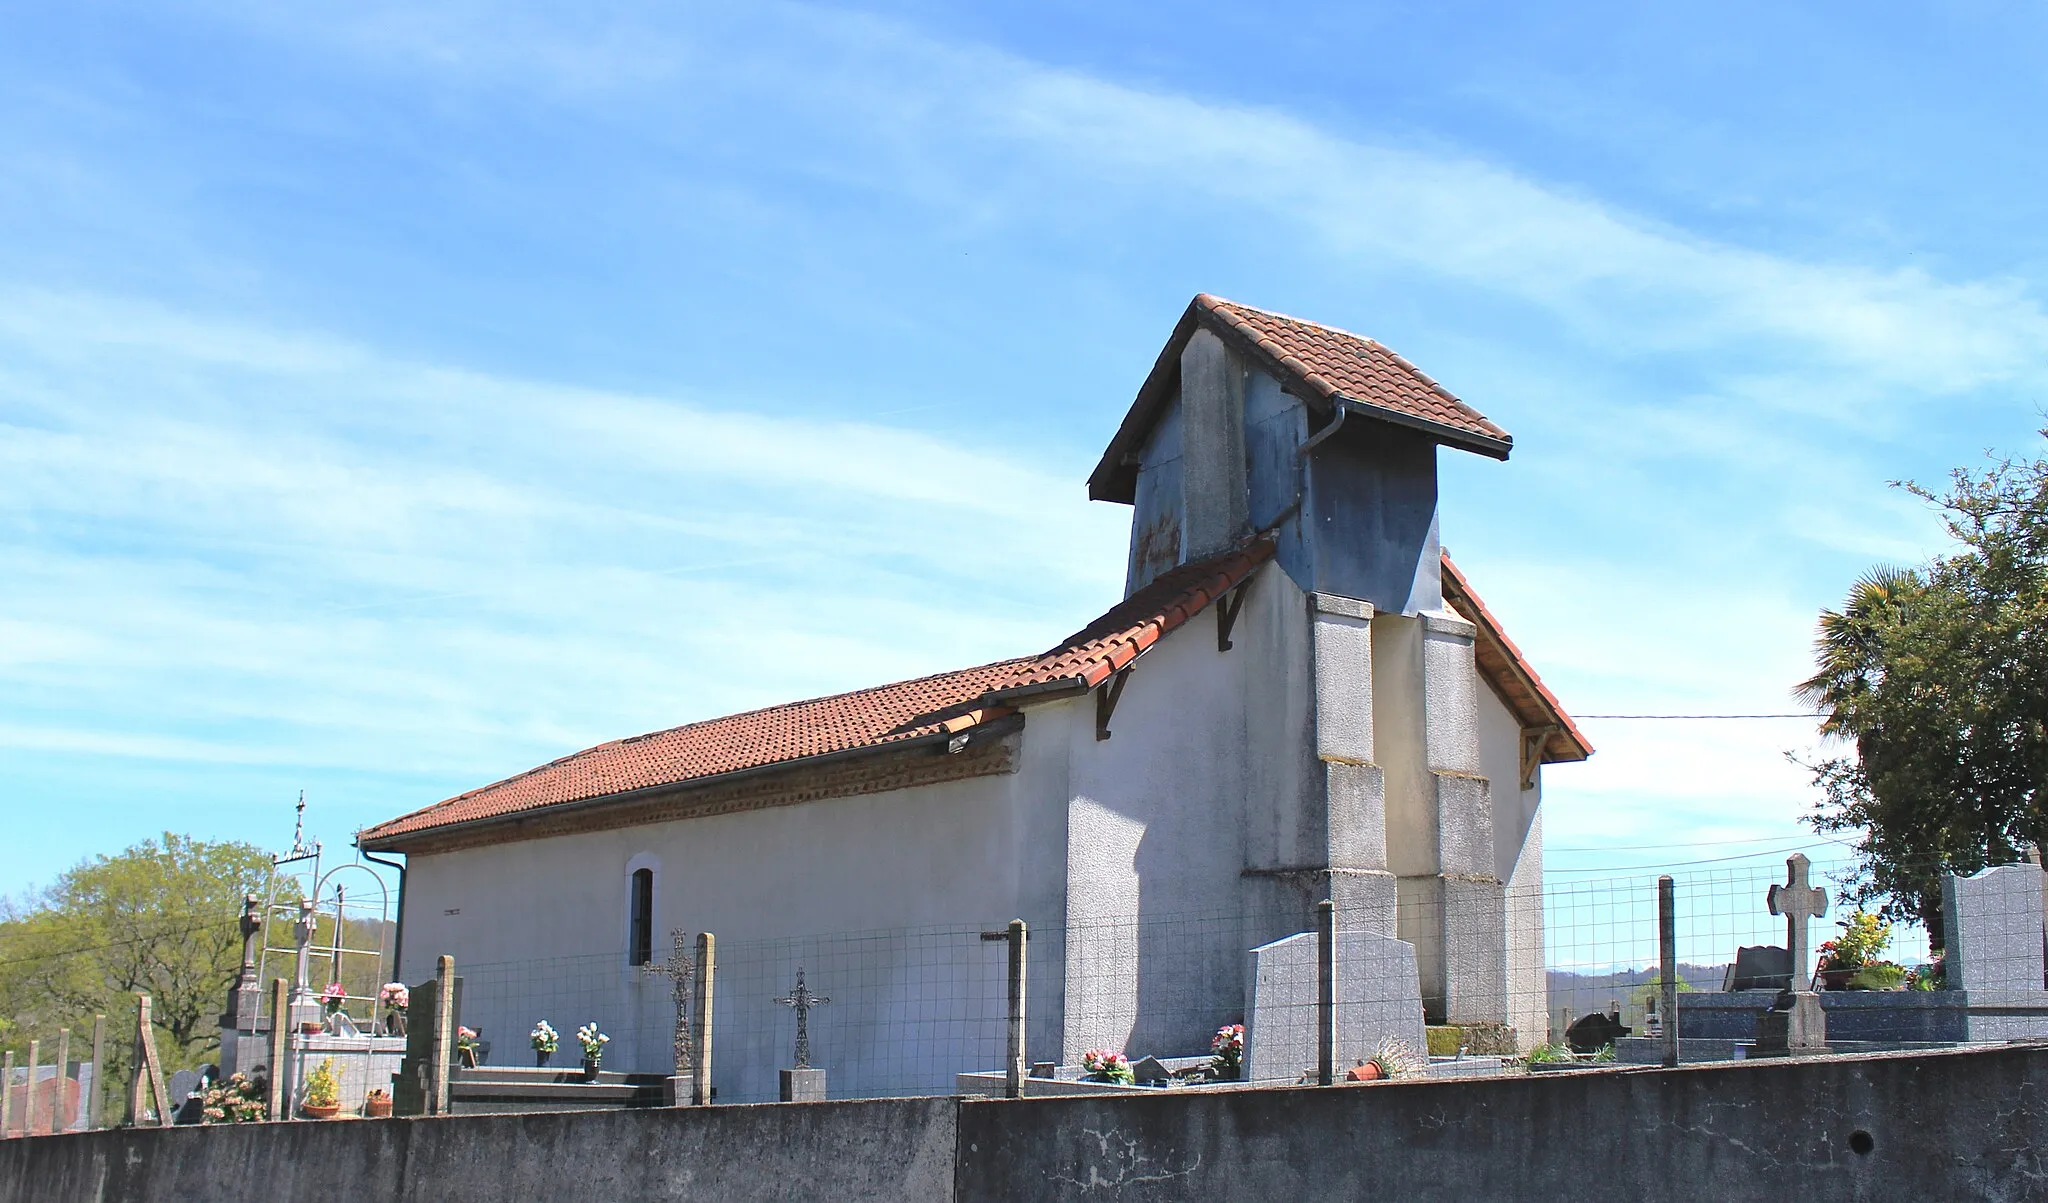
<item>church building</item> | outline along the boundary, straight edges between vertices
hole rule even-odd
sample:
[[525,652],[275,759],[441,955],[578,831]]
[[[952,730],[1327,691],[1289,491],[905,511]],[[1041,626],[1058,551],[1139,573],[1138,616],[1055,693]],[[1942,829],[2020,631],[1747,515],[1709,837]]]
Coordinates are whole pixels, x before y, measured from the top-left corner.
[[[1313,928],[1316,902],[1334,900],[1341,925],[1413,943],[1424,1009],[1432,1021],[1508,1023],[1527,1047],[1546,1033],[1540,798],[1543,765],[1586,759],[1591,747],[1438,543],[1438,448],[1508,459],[1511,436],[1383,345],[1347,332],[1202,294],[1189,304],[1088,481],[1090,498],[1132,508],[1125,598],[1051,649],[990,664],[633,736],[587,749],[363,830],[361,849],[404,854],[401,977],[420,982],[443,953],[470,975],[463,1020],[514,1050],[538,1017],[563,1030],[592,1018],[622,1035],[606,1067],[667,1071],[668,983],[642,969],[665,958],[671,930],[717,932],[723,967],[803,946],[812,988],[833,998],[810,1019],[814,1062],[834,1071],[833,1092],[950,1089],[951,1073],[1000,1065],[1001,947],[956,946],[936,959],[909,932],[997,930],[1014,917],[1031,925],[1030,1059],[1073,1063],[1089,1047],[1183,1056],[1206,1052],[1211,1031],[1243,1016],[1247,949]],[[757,983],[719,978],[716,1077],[723,1099],[755,1096],[786,1057],[789,1010],[772,1006],[785,971],[770,965]],[[828,981],[830,936],[859,932],[880,962]],[[953,1018],[993,1038],[968,1052],[940,1053],[934,1021]],[[485,988],[490,966],[542,966],[497,974],[530,990]]]

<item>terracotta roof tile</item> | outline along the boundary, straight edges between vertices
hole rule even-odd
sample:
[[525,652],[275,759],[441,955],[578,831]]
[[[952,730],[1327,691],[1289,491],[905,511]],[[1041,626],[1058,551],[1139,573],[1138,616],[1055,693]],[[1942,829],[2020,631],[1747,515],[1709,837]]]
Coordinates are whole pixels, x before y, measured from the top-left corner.
[[1195,301],[1237,331],[1301,381],[1329,397],[1338,397],[1414,417],[1486,439],[1512,442],[1507,432],[1438,384],[1404,358],[1374,340],[1339,329],[1202,294]]
[[722,776],[827,755],[883,748],[926,736],[950,735],[1015,712],[983,699],[1004,689],[1071,682],[1076,688],[1096,685],[1251,573],[1272,554],[1272,543],[1261,540],[1214,558],[1168,571],[1082,630],[1042,654],[694,723],[602,744],[369,828],[359,834],[366,847],[394,847],[393,842],[455,825],[501,818],[552,806]]
[[1240,353],[1262,364],[1290,390],[1324,406],[1348,403],[1387,421],[1420,429],[1437,441],[1505,460],[1512,448],[1512,436],[1393,351],[1371,339],[1340,329],[1202,294],[1194,298],[1160,354],[1132,406],[1089,479],[1093,499],[1128,503],[1134,500],[1136,475],[1134,456],[1176,393],[1181,352],[1197,329],[1210,329]]
[[[1044,653],[892,684],[732,715],[605,743],[367,829],[359,835],[366,847],[398,848],[408,836],[651,788],[677,785],[829,755],[877,750],[918,738],[952,735],[1015,713],[1003,696],[1013,690],[1094,688],[1248,577],[1274,553],[1271,540],[1259,540],[1225,554],[1169,571]],[[1544,759],[1583,759],[1592,749],[1446,556],[1445,595],[1455,609],[1481,628],[1479,665],[1528,726],[1555,725]]]
[[1512,640],[1446,553],[1442,558],[1442,581],[1445,600],[1455,611],[1481,629],[1474,655],[1481,673],[1489,679],[1525,729],[1555,728],[1544,740],[1543,759],[1546,763],[1580,761],[1589,758],[1594,749]]

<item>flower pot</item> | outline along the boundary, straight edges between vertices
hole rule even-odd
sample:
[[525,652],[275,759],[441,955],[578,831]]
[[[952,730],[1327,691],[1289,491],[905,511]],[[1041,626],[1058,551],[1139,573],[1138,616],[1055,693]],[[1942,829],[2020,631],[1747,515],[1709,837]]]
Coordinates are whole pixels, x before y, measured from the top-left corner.
[[601,1070],[601,1058],[585,1057],[582,1063],[582,1069],[583,1077],[586,1082],[595,1082],[599,1077]]
[[1817,972],[1824,989],[1834,991],[1851,989],[1851,981],[1860,970],[1856,969],[1828,969]]
[[318,1120],[324,1120],[333,1119],[340,1111],[339,1103],[323,1105],[315,1104],[309,1102],[301,1105],[301,1114],[306,1118]]
[[317,1021],[302,1021],[299,1026],[302,1035],[315,1035],[322,1034],[324,1030],[324,1023]]
[[549,1064],[553,1054],[552,1049],[547,1051],[536,1049],[534,1054],[536,1067],[543,1068]]
[[387,1095],[382,1097],[372,1097],[365,1100],[364,1112],[365,1118],[386,1118],[391,1116],[393,1108],[393,1099]]
[[1347,1080],[1355,1082],[1370,1082],[1380,1080],[1384,1075],[1382,1067],[1376,1062],[1368,1062],[1354,1067],[1346,1073]]

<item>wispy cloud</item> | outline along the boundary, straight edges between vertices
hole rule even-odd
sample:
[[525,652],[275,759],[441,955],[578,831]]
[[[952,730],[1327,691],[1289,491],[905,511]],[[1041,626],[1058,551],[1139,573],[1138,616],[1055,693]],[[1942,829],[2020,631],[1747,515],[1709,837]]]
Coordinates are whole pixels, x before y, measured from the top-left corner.
[[[593,739],[1039,647],[1107,601],[1120,578],[1123,511],[1084,504],[1071,463],[1114,416],[1186,291],[1212,288],[1378,333],[1412,306],[1404,349],[1525,437],[1510,467],[1447,468],[1448,538],[1568,705],[1604,709],[1776,709],[1801,671],[1814,605],[1857,560],[1924,555],[1929,523],[1880,487],[1900,449],[1967,408],[2011,410],[2048,382],[2048,317],[2030,280],[1950,277],[1885,261],[1771,254],[1617,205],[1583,182],[1542,178],[1477,149],[1200,94],[1115,82],[856,13],[774,4],[686,12],[647,3],[572,15],[542,4],[367,4],[195,8],[274,62],[359,81],[386,105],[291,95],[246,120],[329,149],[376,145],[479,212],[529,211],[531,249],[618,238],[561,275],[604,275],[652,246],[683,245],[709,265],[673,287],[756,328],[824,313],[845,325],[811,349],[819,377],[892,419],[848,422],[826,400],[731,384],[609,388],[408,342],[338,334],[150,288],[0,282],[0,677],[18,707],[0,742],[20,752],[387,766],[466,784]],[[1552,836],[1654,823],[1651,814],[1782,821],[1804,803],[1778,727],[1596,729],[1600,758],[1553,775]],[[175,209],[160,205],[174,261],[277,288],[254,240],[188,246]],[[113,155],[38,158],[39,169],[91,178],[77,195],[123,196],[133,163]],[[1006,309],[959,316],[929,282],[1000,276]],[[1014,374],[1038,391],[1027,407],[975,403]],[[1083,314],[1152,312],[1157,327],[1093,329]],[[866,331],[886,331],[889,350],[830,371]],[[710,378],[744,376],[705,335]],[[555,164],[585,154],[606,164],[588,180]],[[438,250],[393,234],[393,263]],[[517,273],[521,250],[490,248],[492,270]],[[493,157],[491,138],[532,145],[533,157]],[[117,122],[120,103],[96,99],[95,128]],[[614,321],[653,297],[612,298]]]

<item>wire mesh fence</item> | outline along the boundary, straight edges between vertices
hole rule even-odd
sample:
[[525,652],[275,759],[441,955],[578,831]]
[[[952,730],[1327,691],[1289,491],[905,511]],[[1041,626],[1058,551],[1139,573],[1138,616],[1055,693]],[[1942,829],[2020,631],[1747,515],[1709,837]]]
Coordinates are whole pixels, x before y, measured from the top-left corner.
[[[1441,1037],[1408,1025],[1413,1051],[1519,1053],[1562,1038],[1573,1017],[1609,1012],[1640,1035],[1659,981],[1657,874],[1645,872],[1602,878],[1553,877],[1541,890],[1438,879],[1358,894],[1338,906],[1332,971],[1340,1029],[1386,1031],[1386,1017],[1405,1013],[1460,1031]],[[802,1016],[808,1063],[828,1071],[833,1098],[950,1092],[962,1073],[1000,1073],[1006,1057],[1007,987],[1000,922],[719,942],[712,1074],[720,1103],[776,1099],[778,1070],[797,1065],[799,973],[809,994]],[[1026,995],[1028,1059],[1074,1072],[1091,1050],[1183,1066],[1207,1060],[1218,1031],[1246,1023],[1297,1062],[1313,1053],[1318,975],[1312,909],[1142,914],[1031,925]],[[564,1033],[591,1021],[611,1035],[605,1066],[671,1073],[677,1013],[671,977],[631,965],[621,950],[585,956],[458,966],[465,979],[464,1023],[485,1028],[500,1064],[525,1063],[527,1032],[542,1018]],[[1784,946],[1787,926],[1766,905],[1771,886],[1784,884],[1785,866],[1772,862],[1674,873],[1679,990],[1720,992],[1741,947]],[[1851,909],[1844,900],[1853,865],[1839,858],[1813,865],[1811,879],[1830,894],[1830,914],[1813,925],[1810,955],[1817,960]],[[1928,932],[1906,922],[1869,959],[1896,962],[1901,976],[1927,972]],[[2031,914],[2037,946],[2042,932],[2038,889]],[[1347,1046],[1339,1060],[1357,1061],[1361,1050]]]
[[[1342,1046],[1331,1051],[1340,1070],[1381,1051],[1359,1039],[1394,1032],[1415,1058],[1472,1053],[1520,1054],[1562,1040],[1573,1018],[1606,1013],[1640,1036],[1659,988],[1658,874],[1647,871],[1604,877],[1552,874],[1540,889],[1452,879],[1378,879],[1335,900],[1327,965],[1308,893],[1258,907],[1042,919],[1031,923],[1024,994],[1026,1060],[1039,1072],[1079,1078],[1091,1053],[1157,1058],[1167,1073],[1220,1076],[1237,1067],[1212,1059],[1212,1045],[1242,1024],[1256,1081],[1297,1080],[1318,1068],[1324,974]],[[712,1078],[717,1103],[768,1102],[780,1097],[779,1071],[805,1063],[825,1071],[835,1099],[955,1092],[963,1074],[1001,1075],[1008,1060],[1011,1010],[1004,915],[967,924],[718,941],[714,995]],[[678,1069],[678,978],[687,1021],[695,966],[657,945],[651,964],[645,947],[490,962],[459,962],[460,1016],[488,1066],[532,1066],[531,1030],[544,1019],[561,1035],[552,1065],[572,1067],[580,1056],[572,1033],[589,1023],[607,1035],[604,1069],[666,1076]],[[1812,864],[1809,879],[1829,895],[1797,970],[1830,988],[1855,983],[1877,990],[1926,985],[2041,994],[2045,983],[2042,872],[2030,864],[1959,880],[1944,932],[1910,920],[1891,925],[1886,945],[1848,900],[1856,866],[1839,856]],[[65,1070],[54,1069],[56,1034],[68,1018],[47,1008],[33,1015],[18,1008],[0,1100],[7,1135],[25,1134],[34,1095],[40,1131],[83,1124],[93,1090],[105,1089],[107,1123],[121,1121],[134,1014],[110,1006],[101,1068],[88,1060],[90,1016],[71,1019]],[[1786,946],[1787,920],[1770,912],[1771,889],[1786,885],[1786,866],[1773,861],[1674,872],[1678,989],[1705,999],[1735,985],[1782,987],[1786,981],[1733,981],[1738,950]],[[381,1085],[389,1066],[362,1059],[363,1082],[343,1084],[351,1098]],[[182,1051],[205,1059],[205,1036],[179,1031]],[[1944,967],[1932,946],[1946,935],[1951,957]],[[37,972],[62,974],[42,956]]]

